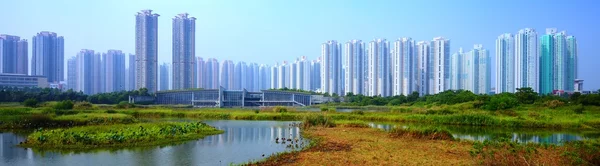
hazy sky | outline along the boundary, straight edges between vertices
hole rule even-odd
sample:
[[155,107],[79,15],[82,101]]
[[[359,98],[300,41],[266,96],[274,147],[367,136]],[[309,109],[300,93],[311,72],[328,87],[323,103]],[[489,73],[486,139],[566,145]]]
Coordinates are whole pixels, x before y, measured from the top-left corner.
[[29,40],[39,31],[51,31],[65,37],[65,60],[75,55],[81,48],[104,52],[109,49],[118,49],[128,53],[135,53],[135,14],[142,9],[150,9],[159,14],[159,62],[171,62],[172,19],[176,14],[186,12],[196,18],[196,55],[205,58],[216,58],[220,61],[227,60],[273,64],[284,60],[291,61],[300,56],[306,56],[310,59],[316,59],[320,54],[320,44],[328,40],[337,40],[342,43],[352,39],[360,39],[367,43],[375,38],[385,38],[391,41],[401,37],[411,37],[416,40],[430,40],[435,37],[442,36],[451,40],[451,53],[456,52],[460,46],[468,51],[476,44],[481,44],[490,51],[491,57],[495,59],[495,40],[501,33],[514,33],[523,28],[535,28],[540,36],[545,33],[545,28],[554,27],[560,31],[566,30],[568,34],[576,36],[579,46],[579,77],[585,79],[584,89],[600,89],[600,77],[597,73],[600,68],[597,46],[600,35],[600,2],[593,0],[585,1],[565,0],[561,1],[549,0],[444,0],[436,1],[414,0],[226,0],[165,0],[161,1],[139,0],[0,0],[0,34],[16,35]]

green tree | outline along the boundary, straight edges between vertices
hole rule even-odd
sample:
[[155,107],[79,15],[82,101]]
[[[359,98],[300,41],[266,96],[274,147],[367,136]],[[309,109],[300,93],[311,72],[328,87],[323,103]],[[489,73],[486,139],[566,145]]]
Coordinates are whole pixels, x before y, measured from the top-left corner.
[[33,98],[28,98],[30,99],[25,100],[23,103],[24,106],[31,107],[36,107],[38,103],[37,99]]
[[538,98],[538,94],[535,92],[534,92],[532,88],[528,87],[525,87],[521,88],[517,88],[517,92],[515,94],[516,97],[519,102],[525,104],[533,104]]

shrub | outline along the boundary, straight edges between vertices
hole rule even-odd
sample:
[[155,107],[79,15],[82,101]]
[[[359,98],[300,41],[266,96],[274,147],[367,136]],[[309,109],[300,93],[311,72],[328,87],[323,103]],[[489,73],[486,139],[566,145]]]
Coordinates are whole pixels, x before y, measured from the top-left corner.
[[584,110],[584,106],[581,104],[578,105],[573,108],[573,111],[577,114],[582,114]]
[[391,108],[390,112],[393,113],[409,113],[413,111],[408,108],[396,107],[392,107],[394,108]]
[[277,113],[283,113],[288,111],[289,110],[285,107],[281,106],[277,106],[273,108],[273,111]]
[[91,109],[94,106],[91,103],[83,101],[84,102],[76,102],[74,105],[74,109],[81,110]]
[[564,105],[564,102],[563,102],[559,100],[549,100],[551,101],[546,101],[545,104],[545,106],[550,107],[548,108],[554,109],[560,107]]
[[330,117],[323,114],[318,114],[320,115],[313,115],[305,116],[302,123],[303,127],[319,126],[324,127],[335,127],[335,123],[333,119]]
[[353,110],[351,113],[351,114],[364,115],[364,111],[360,110]]
[[448,109],[444,109],[438,110],[437,110],[430,109],[426,110],[425,114],[430,115],[447,115],[454,114],[455,112]]
[[330,109],[327,107],[320,107],[320,110],[324,112],[328,111]]
[[111,114],[118,113],[114,110],[107,110],[104,112]]
[[59,102],[54,105],[54,108],[60,110],[66,110],[73,109],[74,104],[73,103],[73,102],[69,100],[65,100],[60,102]]
[[122,109],[127,108],[134,108],[136,107],[135,104],[130,103],[126,101],[122,101],[114,107]]
[[436,140],[452,140],[453,138],[452,134],[449,131],[441,129],[435,128],[415,129],[394,128],[390,131],[390,135],[393,137],[402,137],[407,136],[417,138]]
[[255,111],[254,109],[254,111],[257,115],[260,111],[256,109]]
[[24,106],[31,107],[36,107],[38,103],[37,99],[33,98],[28,98],[30,99],[26,99],[23,103]]

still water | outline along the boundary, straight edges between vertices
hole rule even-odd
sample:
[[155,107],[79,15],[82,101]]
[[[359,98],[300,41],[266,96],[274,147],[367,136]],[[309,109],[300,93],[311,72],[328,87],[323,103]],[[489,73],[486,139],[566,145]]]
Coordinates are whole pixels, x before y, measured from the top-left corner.
[[600,132],[596,131],[574,130],[537,129],[517,129],[493,127],[467,126],[439,125],[434,125],[412,124],[411,123],[403,124],[369,123],[371,127],[377,128],[388,131],[394,128],[438,128],[446,130],[452,134],[454,138],[465,140],[480,141],[502,139],[509,139],[516,142],[523,143],[557,144],[558,145],[565,143],[563,142],[600,138]]
[[[54,165],[61,166],[84,166],[97,165],[118,166],[122,165],[131,166],[148,166],[157,165],[161,166],[176,165],[209,165],[213,166],[247,163],[245,162],[260,160],[274,153],[292,150],[292,149],[283,144],[275,143],[275,138],[301,138],[299,127],[289,127],[293,122],[273,121],[209,120],[204,122],[217,128],[226,131],[222,134],[218,135],[208,136],[202,139],[172,146],[156,147],[136,149],[104,150],[89,152],[42,152],[30,149],[22,148],[15,146],[20,142],[25,140],[26,135],[13,133],[0,133],[0,166]],[[308,144],[306,139],[304,139],[304,145]]]

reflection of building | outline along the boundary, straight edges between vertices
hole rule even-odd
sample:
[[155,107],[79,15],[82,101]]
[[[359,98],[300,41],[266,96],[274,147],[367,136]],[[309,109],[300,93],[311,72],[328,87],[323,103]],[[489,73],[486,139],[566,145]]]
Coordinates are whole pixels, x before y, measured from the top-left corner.
[[226,90],[222,87],[219,89],[185,90],[179,91],[160,91],[156,93],[155,104],[170,104],[191,105],[199,107],[249,107],[272,106],[307,106],[311,105],[311,95],[306,93],[271,90],[263,90],[260,92],[249,92],[245,90]]

